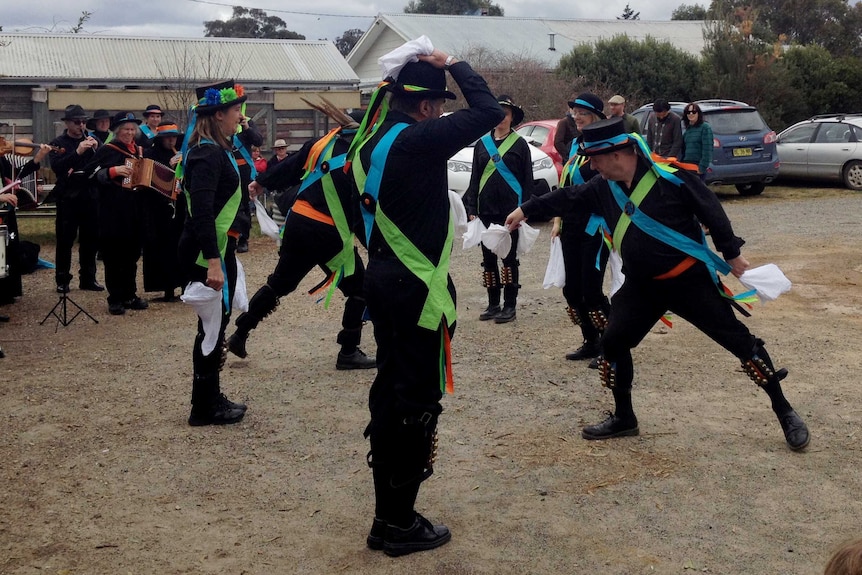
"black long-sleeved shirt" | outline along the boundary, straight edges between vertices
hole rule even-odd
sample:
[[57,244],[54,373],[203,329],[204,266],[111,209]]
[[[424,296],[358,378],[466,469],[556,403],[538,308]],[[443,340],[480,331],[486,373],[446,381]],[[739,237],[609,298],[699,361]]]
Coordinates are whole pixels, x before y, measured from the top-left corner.
[[[520,205],[518,195],[497,169],[491,174],[480,192],[479,187],[484,170],[490,159],[490,154],[481,139],[475,143],[473,163],[470,182],[463,198],[466,211],[469,216],[477,215],[486,223],[504,224],[507,215]],[[532,162],[529,145],[523,138],[519,137],[512,146],[501,158],[520,185],[522,190],[521,203],[527,201],[532,195],[533,181]],[[506,138],[498,140],[495,137],[494,142],[498,149]]]
[[[384,123],[369,143],[364,146],[359,155],[367,174],[371,161],[371,154],[380,139],[397,123],[410,124],[393,141],[383,172],[377,205],[409,240],[435,265],[440,261],[448,230],[449,206],[447,175],[447,161],[452,155],[496,126],[504,118],[504,112],[482,78],[464,61],[451,65],[449,72],[460,88],[470,107],[448,115],[419,122],[407,115],[395,110],[390,110]],[[374,259],[377,250],[390,251],[375,224],[369,246],[370,258]]]
[[[674,173],[684,182],[681,187],[660,177],[638,208],[655,220],[696,241],[702,240],[700,222],[709,227],[713,243],[727,261],[738,256],[744,241],[735,235],[730,222],[717,198],[695,175],[680,170]],[[623,212],[614,198],[607,181],[600,176],[596,176],[585,184],[560,188],[542,196],[535,197],[521,207],[525,215],[529,217],[540,215],[548,216],[584,213],[594,213],[603,216],[612,233]],[[688,255],[664,243],[632,224],[628,229],[620,245],[614,248],[620,251],[625,275],[634,279],[648,279],[669,272]],[[631,190],[619,182],[620,187],[628,197],[649,168],[644,160],[640,159]]]
[[89,188],[90,184],[85,178],[70,179],[71,173],[82,170],[94,158],[95,149],[88,149],[80,156],[77,152],[77,147],[86,137],[86,133],[79,138],[72,138],[67,131],[60,135],[49,144],[63,150],[63,152],[53,151],[49,152],[49,159],[50,165],[56,176],[56,182],[54,190],[54,194],[59,198],[66,196],[72,197],[78,194],[81,190]]

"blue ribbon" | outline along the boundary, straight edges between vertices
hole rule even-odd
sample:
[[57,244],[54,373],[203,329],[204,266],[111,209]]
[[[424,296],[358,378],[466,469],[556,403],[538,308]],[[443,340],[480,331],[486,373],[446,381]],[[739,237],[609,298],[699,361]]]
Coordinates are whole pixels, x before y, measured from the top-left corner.
[[520,184],[509,168],[504,162],[494,141],[490,134],[486,134],[480,139],[489,153],[491,159],[494,163],[497,170],[506,182],[518,196],[518,205],[520,206],[522,202],[522,189]]

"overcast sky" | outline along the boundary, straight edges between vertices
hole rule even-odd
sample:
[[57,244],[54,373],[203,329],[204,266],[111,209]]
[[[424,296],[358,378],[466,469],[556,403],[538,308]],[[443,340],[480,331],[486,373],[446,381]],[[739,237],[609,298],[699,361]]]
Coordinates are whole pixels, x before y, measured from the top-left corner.
[[[84,10],[93,14],[83,28],[87,34],[176,37],[203,37],[204,21],[230,18],[235,2],[216,0],[76,0],[64,2],[56,0],[3,0],[4,7],[0,12],[0,24],[5,32],[68,32]],[[364,0],[254,0],[243,5],[249,8],[259,8],[286,21],[288,29],[305,35],[308,40],[325,39],[334,40],[349,29],[358,28],[364,31],[370,26],[377,13],[401,13],[408,0],[379,0],[375,2]],[[507,17],[611,19],[621,15],[627,3],[644,20],[669,20],[672,10],[682,4],[697,4],[697,0],[621,0],[590,1],[564,0],[498,0],[497,4],[503,8]],[[708,0],[702,0],[700,5],[709,5]]]

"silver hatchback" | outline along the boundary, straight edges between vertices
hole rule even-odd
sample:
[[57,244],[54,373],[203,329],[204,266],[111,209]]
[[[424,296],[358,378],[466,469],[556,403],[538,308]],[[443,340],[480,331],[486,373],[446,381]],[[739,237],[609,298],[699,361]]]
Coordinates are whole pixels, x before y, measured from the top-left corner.
[[781,161],[779,177],[783,179],[793,178],[842,182],[849,189],[862,190],[862,114],[818,115],[794,125],[779,133],[777,145]]

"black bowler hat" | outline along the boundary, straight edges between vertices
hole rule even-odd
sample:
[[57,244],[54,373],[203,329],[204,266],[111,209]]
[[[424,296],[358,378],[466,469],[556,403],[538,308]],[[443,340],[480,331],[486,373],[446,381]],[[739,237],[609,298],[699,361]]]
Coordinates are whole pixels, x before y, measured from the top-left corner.
[[103,109],[95,110],[93,117],[88,120],[86,124],[86,128],[90,130],[96,130],[96,121],[102,119],[111,118],[111,114],[107,110]]
[[456,95],[450,91],[446,90],[446,78],[445,71],[441,68],[436,68],[428,62],[420,61],[407,63],[400,72],[393,88],[397,92],[404,95],[418,97],[424,99],[434,99],[439,98],[456,99]]
[[248,97],[244,95],[244,87],[231,80],[195,88],[198,101],[194,111],[199,115],[211,115],[220,110],[226,109],[234,105],[244,103]]
[[603,112],[604,104],[600,98],[591,93],[582,93],[574,100],[568,102],[569,107],[582,109],[590,112],[596,115],[601,119],[607,118]]
[[579,154],[586,156],[593,156],[611,153],[638,143],[630,134],[626,133],[622,116],[609,119],[601,120],[588,125],[583,128],[581,141],[579,145]]
[[159,105],[152,104],[147,106],[146,110],[141,114],[146,117],[153,113],[158,114],[163,114],[163,112]]
[[511,126],[517,126],[522,122],[524,117],[524,113],[523,109],[515,104],[510,96],[506,95],[501,95],[497,98],[499,106],[505,106],[511,109],[512,113],[512,119]]
[[80,105],[70,105],[65,108],[64,115],[61,120],[65,121],[70,120],[86,120],[88,117]]
[[116,129],[122,124],[129,122],[136,123],[134,124],[139,125],[143,122],[141,120],[136,118],[134,114],[130,112],[123,111],[118,113],[113,116],[111,121],[110,130],[112,131]]

